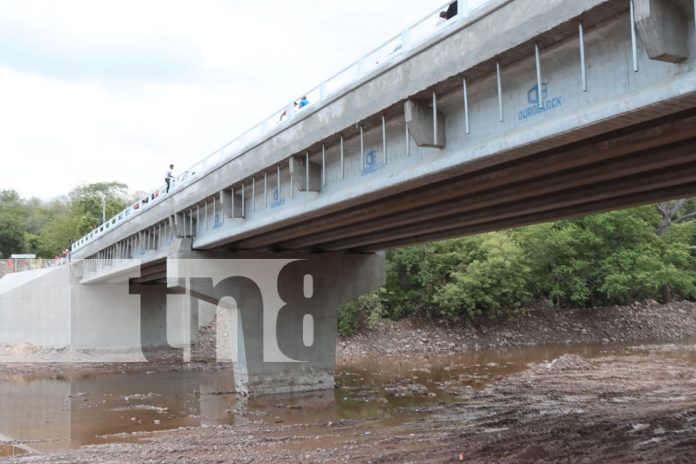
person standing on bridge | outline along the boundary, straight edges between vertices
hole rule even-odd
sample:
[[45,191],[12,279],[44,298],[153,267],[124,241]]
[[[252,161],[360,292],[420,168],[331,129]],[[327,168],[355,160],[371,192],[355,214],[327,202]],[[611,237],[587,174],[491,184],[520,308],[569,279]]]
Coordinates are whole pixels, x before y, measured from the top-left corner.
[[166,183],[167,187],[166,189],[166,193],[169,193],[170,188],[173,181],[175,177],[174,174],[173,169],[174,171],[174,165],[170,164],[169,168],[166,173],[165,178]]

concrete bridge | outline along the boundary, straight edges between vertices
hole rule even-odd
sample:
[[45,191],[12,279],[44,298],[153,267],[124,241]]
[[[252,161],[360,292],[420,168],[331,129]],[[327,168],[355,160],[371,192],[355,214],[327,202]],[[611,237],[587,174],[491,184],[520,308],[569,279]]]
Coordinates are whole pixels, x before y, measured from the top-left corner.
[[[130,316],[140,329],[138,341],[145,345],[184,345],[191,342],[203,316],[229,319],[238,390],[259,393],[333,387],[337,307],[341,302],[384,284],[383,249],[581,215],[696,194],[696,92],[694,4],[691,0],[492,0],[468,16],[460,6],[460,16],[434,28],[424,40],[414,40],[412,28],[345,71],[360,76],[342,89],[331,89],[331,80],[317,87],[311,104],[282,122],[278,113],[257,127],[253,137],[225,147],[181,178],[172,194],[157,191],[74,244],[69,281],[73,294],[91,293],[69,309],[73,326],[69,343],[75,347],[114,343],[131,326],[123,323],[123,300],[136,301]],[[87,322],[114,327],[113,336],[90,340]],[[99,287],[125,281],[130,296],[114,291],[106,302]]]

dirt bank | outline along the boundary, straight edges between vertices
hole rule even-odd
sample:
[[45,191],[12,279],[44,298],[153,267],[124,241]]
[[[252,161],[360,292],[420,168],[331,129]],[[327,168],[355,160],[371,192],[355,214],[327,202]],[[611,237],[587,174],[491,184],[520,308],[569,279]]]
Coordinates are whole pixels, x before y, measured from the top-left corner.
[[492,321],[484,319],[474,323],[463,321],[451,323],[410,319],[394,322],[385,321],[376,328],[350,337],[340,338],[337,347],[337,358],[340,363],[361,357],[405,353],[451,353],[474,350],[557,344],[603,343],[632,341],[675,340],[696,336],[696,302],[682,302],[662,305],[652,301],[627,306],[618,306],[587,309],[561,310],[537,308],[527,309],[508,319]]
[[[449,354],[490,349],[559,344],[604,343],[629,341],[676,340],[696,336],[696,302],[681,302],[663,305],[650,301],[632,305],[588,309],[560,310],[536,308],[526,309],[508,319],[492,321],[483,319],[473,324],[467,321],[453,322],[407,319],[395,322],[384,321],[375,329],[365,331],[354,336],[339,338],[337,345],[337,364],[347,364],[362,358],[383,355],[412,354]],[[180,350],[148,350],[148,358],[157,362],[126,362],[122,360],[143,358],[140,351],[96,352],[91,350],[45,349],[26,344],[0,348],[0,379],[15,375],[36,375],[40,377],[74,377],[107,373],[185,370],[216,370],[229,365],[214,363],[216,327],[212,324],[201,329],[200,338],[194,348],[194,362],[182,363]],[[98,362],[103,358],[112,359],[110,363]]]

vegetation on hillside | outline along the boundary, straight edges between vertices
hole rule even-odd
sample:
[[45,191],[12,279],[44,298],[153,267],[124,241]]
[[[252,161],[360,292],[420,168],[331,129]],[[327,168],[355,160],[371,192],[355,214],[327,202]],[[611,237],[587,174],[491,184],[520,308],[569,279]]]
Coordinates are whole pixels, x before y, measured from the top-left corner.
[[381,317],[396,319],[408,316],[474,319],[481,316],[494,318],[513,313],[533,301],[541,301],[553,307],[588,307],[631,303],[637,300],[652,299],[663,302],[675,299],[696,299],[696,252],[693,245],[696,241],[696,201],[679,201],[600,214],[394,250],[387,253],[387,285],[383,290],[362,297],[342,307],[339,316],[339,329],[342,334],[351,334]]
[[107,182],[80,186],[71,191],[67,196],[47,201],[36,199],[22,199],[17,192],[8,190],[0,191],[0,258],[6,258],[15,253],[32,253],[44,258],[50,258],[57,255],[71,243],[92,230],[102,222],[102,206],[105,201],[106,218],[110,218],[126,207],[130,203],[126,185],[118,182]]

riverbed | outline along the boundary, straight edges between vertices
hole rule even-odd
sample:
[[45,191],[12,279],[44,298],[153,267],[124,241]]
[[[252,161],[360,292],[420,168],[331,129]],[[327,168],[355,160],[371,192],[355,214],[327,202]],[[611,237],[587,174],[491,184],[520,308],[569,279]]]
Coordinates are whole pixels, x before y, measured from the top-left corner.
[[414,353],[361,357],[339,364],[336,389],[328,392],[247,399],[234,395],[232,367],[224,364],[213,369],[145,370],[97,373],[20,372],[0,377],[0,455],[12,462],[273,462],[283,458],[287,462],[492,462],[696,462],[696,339],[674,343],[596,343],[435,354]]

